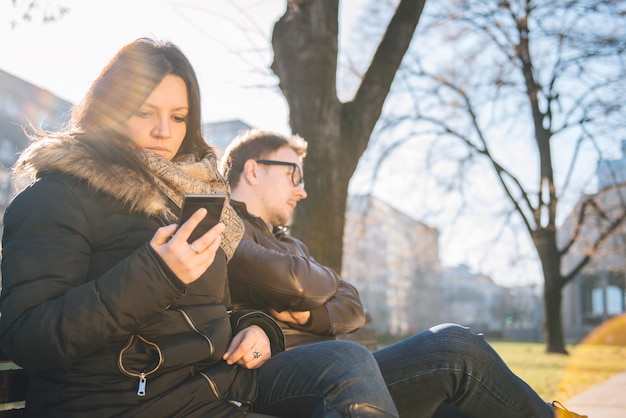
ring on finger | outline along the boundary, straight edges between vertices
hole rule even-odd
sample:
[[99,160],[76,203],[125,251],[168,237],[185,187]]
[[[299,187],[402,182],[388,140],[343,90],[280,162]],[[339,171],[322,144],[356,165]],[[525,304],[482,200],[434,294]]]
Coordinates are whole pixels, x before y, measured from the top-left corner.
[[258,349],[255,348],[252,353],[253,357],[256,359],[260,359],[262,357],[262,353],[259,352]]
[[197,249],[194,245],[195,244],[191,244],[190,247],[192,251],[196,254],[200,254],[201,251]]

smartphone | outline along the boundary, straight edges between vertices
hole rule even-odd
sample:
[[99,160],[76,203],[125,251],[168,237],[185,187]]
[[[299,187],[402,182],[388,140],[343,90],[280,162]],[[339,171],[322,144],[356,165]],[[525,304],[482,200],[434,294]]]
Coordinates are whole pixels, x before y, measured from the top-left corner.
[[189,243],[192,243],[219,222],[226,196],[222,194],[185,194],[178,225],[181,225],[189,219],[198,209],[203,207],[207,209],[207,215],[194,230],[188,240]]

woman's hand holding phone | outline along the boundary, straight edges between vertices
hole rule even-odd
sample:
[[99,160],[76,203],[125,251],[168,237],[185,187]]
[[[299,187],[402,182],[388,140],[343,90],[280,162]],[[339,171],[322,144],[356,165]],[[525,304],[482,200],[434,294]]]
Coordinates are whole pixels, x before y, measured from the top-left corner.
[[185,284],[190,284],[199,278],[209,267],[213,262],[221,241],[221,233],[226,227],[221,221],[194,240],[188,241],[193,233],[206,217],[207,213],[207,208],[199,208],[187,220],[179,226],[175,224],[159,228],[150,242],[151,246],[163,260],[176,276]]
[[202,220],[197,228],[193,232],[188,241],[192,243],[196,240],[220,221],[221,215],[226,197],[224,194],[186,194],[184,198],[179,219],[179,225],[185,223],[198,209],[203,208],[207,209],[207,214]]

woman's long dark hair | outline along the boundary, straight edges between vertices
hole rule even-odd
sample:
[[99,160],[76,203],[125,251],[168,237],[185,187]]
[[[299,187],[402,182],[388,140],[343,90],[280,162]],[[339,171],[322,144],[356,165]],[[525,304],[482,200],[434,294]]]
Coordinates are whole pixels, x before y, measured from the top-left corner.
[[193,154],[199,159],[214,151],[203,139],[201,119],[201,101],[198,81],[191,63],[177,46],[169,42],[158,41],[146,38],[140,38],[124,46],[107,64],[93,83],[80,104],[73,108],[71,123],[68,131],[42,135],[32,139],[39,139],[43,136],[51,137],[71,137],[84,144],[102,165],[102,169],[114,176],[118,174],[111,162],[129,167],[143,174],[151,182],[151,176],[145,165],[134,152],[129,152],[129,147],[135,144],[125,135],[125,123],[141,106],[159,83],[168,75],[177,75],[185,81],[189,102],[185,137],[176,157],[187,154]]

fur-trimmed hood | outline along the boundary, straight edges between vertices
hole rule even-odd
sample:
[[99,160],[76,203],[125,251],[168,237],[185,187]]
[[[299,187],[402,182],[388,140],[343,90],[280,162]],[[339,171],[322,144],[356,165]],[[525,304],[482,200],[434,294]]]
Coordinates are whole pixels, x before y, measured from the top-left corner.
[[16,174],[16,187],[22,188],[45,172],[60,172],[87,181],[90,187],[128,205],[133,212],[138,212],[149,216],[164,215],[168,212],[166,196],[131,169],[111,162],[96,158],[84,144],[73,138],[46,138],[33,143],[25,149],[12,169]]
[[[178,211],[174,213],[170,201],[180,208],[185,193],[193,193],[206,194],[219,193],[230,196],[230,189],[224,177],[219,173],[215,154],[211,153],[199,160],[193,155],[179,156],[171,162],[157,155],[134,148],[129,148],[129,152],[136,152],[139,159],[145,163],[152,176],[151,180],[128,165],[124,165],[119,162],[106,160],[95,149],[79,139],[72,137],[57,137],[53,138],[43,138],[31,144],[22,154],[14,166],[13,170],[17,176],[25,176],[29,183],[46,172],[60,172],[86,181],[91,188],[127,205],[131,212],[140,213],[150,217],[157,216],[169,223],[178,222]],[[228,196],[222,212],[221,221],[226,225],[220,245],[230,260],[243,234],[244,224],[231,206]],[[18,188],[26,185],[24,181],[16,181]]]

